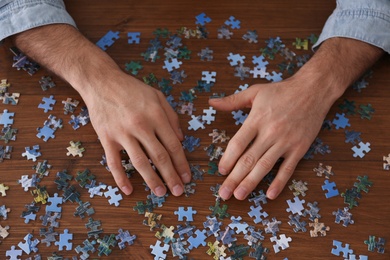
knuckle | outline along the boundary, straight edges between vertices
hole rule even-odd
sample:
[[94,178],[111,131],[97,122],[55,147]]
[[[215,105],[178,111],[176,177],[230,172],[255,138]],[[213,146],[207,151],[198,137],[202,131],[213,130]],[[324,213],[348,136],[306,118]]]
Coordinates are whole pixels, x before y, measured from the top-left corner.
[[168,148],[169,153],[176,155],[179,153],[183,152],[183,149],[182,144],[181,146],[179,142],[174,142],[174,143],[167,145],[167,150]]
[[255,158],[252,154],[248,153],[242,156],[242,158],[241,162],[242,166],[250,170],[251,169],[254,167],[255,163]]
[[157,164],[163,165],[169,162],[170,159],[168,155],[165,151],[160,151],[156,153],[154,157],[155,158],[154,162],[159,163]]
[[145,156],[144,156],[140,154],[139,155],[135,155],[131,157],[131,161],[135,168],[142,168],[149,164],[149,163]]
[[260,167],[266,170],[267,172],[271,170],[274,164],[273,163],[271,159],[270,161],[270,159],[266,157],[262,157],[259,161],[258,164],[259,162]]
[[285,173],[286,174],[290,176],[292,175],[295,169],[295,165],[291,163],[285,163],[287,164],[283,166],[283,170]]
[[234,138],[228,143],[228,147],[229,147],[231,151],[242,150],[243,148],[243,146],[241,140],[236,139],[238,138]]

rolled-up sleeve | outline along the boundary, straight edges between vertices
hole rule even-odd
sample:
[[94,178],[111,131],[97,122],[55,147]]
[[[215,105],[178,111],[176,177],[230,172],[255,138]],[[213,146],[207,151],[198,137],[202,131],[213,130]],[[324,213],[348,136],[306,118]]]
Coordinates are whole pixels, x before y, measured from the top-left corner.
[[313,51],[324,41],[330,38],[337,37],[344,37],[359,40],[381,48],[388,53],[390,53],[390,0],[338,0],[336,9],[328,19],[317,42],[313,47]]
[[64,2],[61,0],[0,0],[0,41],[12,35],[37,27],[52,24],[68,24],[77,27],[71,16],[66,11]]

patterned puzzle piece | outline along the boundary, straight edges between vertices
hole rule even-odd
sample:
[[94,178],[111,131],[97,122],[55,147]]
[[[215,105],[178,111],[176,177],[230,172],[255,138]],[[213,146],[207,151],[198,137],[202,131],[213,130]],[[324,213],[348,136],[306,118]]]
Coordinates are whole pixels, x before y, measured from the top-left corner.
[[80,157],[82,157],[85,150],[86,149],[80,146],[82,145],[80,141],[74,142],[75,141],[70,141],[70,146],[68,147],[67,148],[68,151],[66,155],[68,156],[72,155],[74,158],[77,154]]
[[281,234],[278,240],[277,236],[274,236],[270,238],[271,243],[272,242],[275,242],[275,246],[274,244],[273,246],[275,253],[277,253],[281,250],[280,249],[284,250],[288,248],[289,246],[289,242],[293,241],[291,237],[286,237],[286,235],[285,234]]

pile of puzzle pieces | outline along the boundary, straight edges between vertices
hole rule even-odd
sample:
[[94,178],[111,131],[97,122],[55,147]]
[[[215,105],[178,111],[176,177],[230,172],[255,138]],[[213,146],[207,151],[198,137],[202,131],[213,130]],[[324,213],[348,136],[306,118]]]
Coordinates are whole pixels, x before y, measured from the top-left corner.
[[[77,172],[76,177],[69,174],[66,169],[58,172],[54,181],[59,193],[49,194],[45,186],[40,185],[41,180],[48,177],[51,168],[46,159],[33,166],[34,172],[31,176],[23,175],[18,182],[25,192],[30,191],[34,202],[25,205],[26,210],[21,215],[26,224],[37,219],[37,214],[45,205],[45,213],[39,217],[43,227],[39,231],[40,240],[28,232],[20,243],[6,251],[7,258],[16,259],[24,254],[38,253],[39,243],[58,247],[54,251],[73,250],[78,254],[74,258],[87,259],[96,251],[98,256],[110,254],[115,246],[121,249],[133,244],[136,236],[120,228],[117,234],[103,234],[100,221],[92,218],[95,211],[91,203],[80,199],[81,191],[87,191],[92,199],[97,196],[108,198],[108,205],[120,206],[122,198],[118,188],[97,181],[95,176],[87,169]],[[253,192],[248,200],[252,204],[247,210],[254,223],[250,225],[243,221],[242,216],[231,216],[228,212],[228,202],[223,202],[218,195],[219,185],[209,188],[216,199],[203,223],[203,228],[192,226],[197,210],[190,206],[182,206],[170,214],[177,215],[179,225],[168,227],[162,223],[163,215],[156,212],[165,203],[167,196],[158,197],[146,187],[150,193],[144,202],[139,200],[133,209],[146,217],[143,222],[158,240],[150,248],[154,259],[165,259],[170,249],[174,257],[185,259],[190,256],[190,251],[200,247],[206,247],[208,255],[213,255],[213,259],[241,259],[247,256],[256,259],[265,259],[270,251],[263,243],[268,233],[275,253],[289,248],[292,237],[280,233],[279,226],[283,223],[275,217],[270,218],[264,209],[267,200],[263,190]],[[177,102],[171,92],[174,84],[182,84],[188,75],[180,67],[191,58],[191,52],[184,44],[182,39],[206,39],[210,36],[205,25],[213,21],[204,12],[195,17],[196,29],[182,27],[174,34],[167,29],[160,28],[153,32],[155,38],[149,42],[149,47],[141,55],[146,62],[156,62],[164,55],[163,68],[170,76],[159,80],[153,73],[142,77],[145,83],[160,89],[166,96],[168,102],[177,113],[188,117],[188,132],[204,129],[216,120],[216,110],[212,107],[201,109],[195,107],[194,101],[205,93],[210,93],[210,98],[224,97],[225,93],[211,92],[215,88],[218,72],[205,70],[198,77],[196,87],[181,92]],[[242,80],[252,77],[277,82],[292,74],[310,59],[310,54],[298,55],[287,47],[280,37],[268,39],[258,55],[253,55],[251,65],[243,54],[229,52],[227,63],[233,68],[232,74]],[[331,229],[322,222],[317,201],[306,202],[303,198],[308,190],[308,182],[292,180],[288,188],[292,191],[292,199],[287,200],[288,223],[294,232],[306,232],[312,237],[325,236]],[[209,160],[207,172],[198,165],[191,164],[192,182],[185,185],[185,196],[194,196],[196,182],[203,180],[205,174],[218,175],[218,161],[223,154],[223,150],[230,138],[224,130],[214,129],[210,132],[211,142],[204,150]],[[358,182],[341,194],[348,206],[333,212],[335,223],[343,222],[344,227],[354,223],[350,209],[358,205],[357,199],[361,199],[361,191],[367,192],[372,185],[367,176],[358,176]],[[65,229],[60,233],[56,230],[60,224],[63,203],[76,203],[74,217],[88,218],[86,237],[82,245],[73,246],[71,228]],[[344,129],[350,126],[347,116],[359,114],[362,119],[371,119],[374,110],[370,104],[361,105],[358,111],[353,101],[346,100],[339,107],[341,111],[333,120],[324,122],[323,129]],[[69,122],[74,130],[89,123],[88,109],[84,106],[77,117],[74,113],[79,104],[77,100],[69,98],[62,102],[65,115],[71,114]],[[320,164],[314,170],[318,176],[326,178],[322,187],[328,199],[340,195],[335,183],[329,180],[334,174],[331,166]],[[363,158],[370,150],[370,142],[363,143],[359,132],[345,130],[346,142],[352,144],[353,157]],[[43,125],[37,128],[37,137],[46,141],[55,138],[54,132],[63,127],[62,120],[50,115]],[[16,140],[17,129],[12,128],[14,113],[4,109],[0,116],[0,124],[4,126],[0,139],[6,143]],[[217,38],[228,40],[232,38],[235,30],[241,28],[241,22],[231,15],[219,28]],[[39,65],[27,59],[25,55],[13,47],[15,68],[26,70],[31,76],[39,69]],[[0,84],[0,98],[5,105],[17,105],[20,93],[7,93],[11,84],[4,78]],[[347,244],[334,240],[331,254],[340,255],[347,259],[357,259]],[[305,159],[311,159],[318,153],[325,155],[331,151],[318,137],[306,154]],[[110,31],[95,44],[104,51],[120,39],[120,33]],[[368,245],[368,251],[385,252],[385,238],[370,236],[364,243]],[[200,147],[201,139],[187,133],[182,144],[185,150],[192,152]],[[314,34],[304,39],[298,38],[291,45],[298,50],[306,50],[318,40]],[[80,141],[70,141],[67,155],[82,157],[85,150]],[[56,103],[54,96],[42,97],[43,102],[37,106],[45,113],[53,110]],[[24,157],[35,162],[41,156],[39,144],[25,149]],[[141,61],[131,61],[125,64],[125,70],[136,76],[143,68]],[[206,62],[213,62],[213,50],[207,47],[196,53],[200,60]],[[243,124],[248,115],[243,110],[231,112],[236,125]],[[0,163],[11,158],[12,146],[0,146]],[[38,80],[43,91],[56,86],[49,75]],[[253,44],[258,43],[257,30],[249,30],[241,38]],[[368,73],[352,86],[358,93],[368,85],[366,79],[372,75]],[[139,44],[141,39],[139,32],[127,32],[128,44]],[[130,160],[121,162],[129,177],[136,171]],[[283,62],[277,65],[279,71],[269,69],[268,65],[279,55],[283,58]],[[0,204],[0,217],[5,220],[12,209]],[[0,235],[3,240],[12,232],[12,227],[0,227]],[[390,156],[383,156],[385,170],[389,170]],[[0,194],[5,197],[8,186],[0,183]],[[264,182],[272,182],[274,176],[271,172],[264,178]],[[241,84],[235,94],[248,88],[249,84]],[[237,244],[238,236],[246,240],[246,244]],[[230,223],[223,228],[223,219],[230,219]],[[101,163],[109,171],[104,155]],[[52,259],[60,259],[60,255],[53,253]],[[40,255],[36,254],[34,259],[40,259]],[[368,259],[361,254],[359,259]],[[72,181],[79,185],[80,189]]]

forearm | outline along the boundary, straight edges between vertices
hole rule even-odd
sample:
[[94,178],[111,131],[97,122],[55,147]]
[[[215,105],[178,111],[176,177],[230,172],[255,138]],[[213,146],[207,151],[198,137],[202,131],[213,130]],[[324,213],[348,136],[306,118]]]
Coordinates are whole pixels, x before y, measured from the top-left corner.
[[65,24],[59,24],[57,25],[49,25],[36,28],[23,32],[14,36],[14,42],[19,49],[27,55],[71,84],[82,96],[86,96],[88,92],[92,90],[97,91],[105,85],[98,81],[110,79],[106,78],[117,73],[121,73],[120,69],[112,59],[104,52],[92,43],[73,27]]
[[377,47],[357,40],[346,38],[332,38],[325,41],[314,55],[297,73],[295,77],[300,78],[306,82],[308,86],[314,86],[313,91],[320,92],[324,95],[324,101],[328,101],[330,106],[342,95],[349,86],[354,82],[378,60],[383,55],[384,51]]

